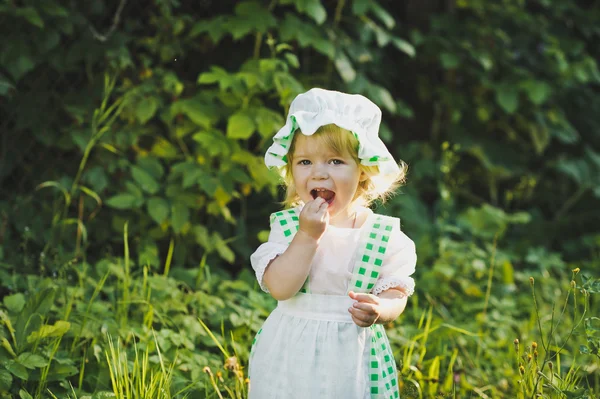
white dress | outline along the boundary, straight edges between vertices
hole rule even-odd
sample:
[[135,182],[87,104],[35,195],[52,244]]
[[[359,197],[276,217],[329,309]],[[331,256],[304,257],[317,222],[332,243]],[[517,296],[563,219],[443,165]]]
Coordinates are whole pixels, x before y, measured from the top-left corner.
[[[370,329],[357,326],[352,320],[348,310],[354,301],[347,295],[349,282],[352,278],[361,231],[373,216],[372,211],[361,228],[354,229],[329,226],[323,236],[312,263],[309,278],[310,294],[299,293],[289,300],[281,301],[265,322],[255,341],[250,358],[249,374],[250,382],[250,399],[292,398],[304,399],[313,398],[370,399],[374,397],[369,389],[369,357]],[[376,295],[390,288],[401,287],[409,296],[414,291],[414,282],[410,275],[415,271],[416,257],[414,242],[401,231],[398,221],[391,232],[380,275],[371,292]],[[270,261],[285,251],[289,243],[278,223],[272,223],[269,240],[260,246],[250,258],[261,288],[268,293],[263,281],[263,275]]]

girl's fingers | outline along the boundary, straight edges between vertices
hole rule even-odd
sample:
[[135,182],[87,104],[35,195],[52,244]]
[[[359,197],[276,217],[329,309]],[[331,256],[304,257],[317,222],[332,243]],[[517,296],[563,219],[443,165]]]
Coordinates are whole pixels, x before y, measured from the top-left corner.
[[312,201],[309,201],[305,206],[306,209],[311,212],[315,212],[318,213],[324,202],[325,204],[326,202],[322,197],[318,197]]
[[350,311],[352,319],[354,323],[362,327],[367,327],[375,323],[377,317],[374,317],[359,310],[355,309],[354,309]]
[[350,298],[351,298],[360,302],[376,304],[376,305],[379,304],[379,299],[377,296],[370,294],[360,293],[356,293],[350,290],[349,294]]
[[353,308],[372,314],[377,314],[376,307],[375,309],[375,304],[357,302],[353,304]]

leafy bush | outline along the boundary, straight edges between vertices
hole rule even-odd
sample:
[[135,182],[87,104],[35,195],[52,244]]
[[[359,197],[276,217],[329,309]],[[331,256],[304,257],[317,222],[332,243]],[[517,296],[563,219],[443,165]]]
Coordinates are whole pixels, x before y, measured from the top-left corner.
[[0,397],[110,397],[133,381],[143,381],[141,369],[170,387],[172,397],[242,397],[246,394],[244,368],[253,335],[275,303],[259,292],[247,264],[248,256],[265,237],[266,221],[280,198],[277,177],[263,166],[262,156],[294,95],[314,85],[365,94],[385,111],[381,136],[395,155],[410,163],[409,185],[378,211],[402,216],[403,228],[418,244],[417,292],[403,316],[388,329],[399,363],[405,397],[463,396],[494,397],[595,397],[599,388],[597,303],[590,297],[598,292],[600,181],[598,69],[599,8],[590,2],[456,1],[439,8],[434,2],[300,1],[185,2],[154,0],[143,7],[123,0],[113,6],[96,1],[78,5],[64,0],[5,2],[0,7],[0,128],[3,132],[0,161]]

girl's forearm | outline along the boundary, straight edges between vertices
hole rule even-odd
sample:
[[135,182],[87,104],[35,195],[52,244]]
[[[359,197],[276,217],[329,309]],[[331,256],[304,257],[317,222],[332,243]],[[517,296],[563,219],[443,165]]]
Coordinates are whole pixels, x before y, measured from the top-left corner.
[[376,322],[378,324],[386,324],[395,320],[405,309],[408,299],[404,292],[396,289],[389,289],[379,294],[381,312],[379,317]]
[[294,238],[285,252],[276,258],[268,265],[263,277],[263,280],[270,292],[272,297],[278,300],[287,300],[296,294],[302,287],[310,271],[310,267],[318,246],[318,241],[311,237],[300,230],[296,234]]

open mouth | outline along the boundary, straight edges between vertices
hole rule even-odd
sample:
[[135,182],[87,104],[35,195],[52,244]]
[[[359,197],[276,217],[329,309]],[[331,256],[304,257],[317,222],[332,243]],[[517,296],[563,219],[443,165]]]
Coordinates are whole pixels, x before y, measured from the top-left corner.
[[318,197],[320,197],[324,199],[328,204],[332,203],[335,197],[335,192],[332,191],[324,188],[318,188],[311,190],[311,194],[314,200]]

